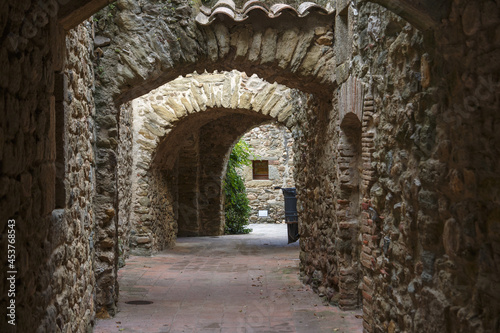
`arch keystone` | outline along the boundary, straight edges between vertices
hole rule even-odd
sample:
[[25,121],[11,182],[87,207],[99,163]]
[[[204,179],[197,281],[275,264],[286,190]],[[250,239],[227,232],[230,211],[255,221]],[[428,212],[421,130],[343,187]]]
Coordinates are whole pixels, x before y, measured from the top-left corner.
[[208,83],[203,83],[203,90],[207,99],[206,107],[211,107],[215,106],[214,98],[213,96],[212,85]]
[[241,76],[239,75],[235,75],[234,78],[234,87],[235,87],[231,97],[230,107],[234,109],[235,108],[238,106],[239,100],[240,91],[241,83]]
[[241,76],[236,74],[236,72],[229,72],[226,76],[223,85],[223,93],[222,106],[226,108],[233,107],[237,104],[238,96],[238,90],[241,79]]
[[219,84],[213,84],[212,87],[213,94],[214,100],[214,106],[221,107],[223,106],[222,103],[223,90],[223,86]]

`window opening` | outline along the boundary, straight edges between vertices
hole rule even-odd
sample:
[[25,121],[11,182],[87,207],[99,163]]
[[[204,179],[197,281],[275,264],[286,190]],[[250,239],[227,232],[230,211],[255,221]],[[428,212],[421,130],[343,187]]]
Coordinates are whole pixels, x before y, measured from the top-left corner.
[[253,162],[252,160],[253,179],[256,180],[268,180],[269,178],[269,161],[267,160],[254,160]]

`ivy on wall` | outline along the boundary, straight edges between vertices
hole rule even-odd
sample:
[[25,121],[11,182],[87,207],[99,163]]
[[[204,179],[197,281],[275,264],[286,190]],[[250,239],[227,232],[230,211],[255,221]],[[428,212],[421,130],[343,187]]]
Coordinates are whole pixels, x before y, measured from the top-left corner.
[[223,186],[224,186],[225,204],[225,234],[243,234],[251,232],[253,230],[247,227],[251,209],[249,203],[243,178],[237,173],[237,169],[245,165],[250,165],[251,162],[249,158],[250,154],[250,147],[245,141],[241,140],[234,146],[229,158],[226,175]]

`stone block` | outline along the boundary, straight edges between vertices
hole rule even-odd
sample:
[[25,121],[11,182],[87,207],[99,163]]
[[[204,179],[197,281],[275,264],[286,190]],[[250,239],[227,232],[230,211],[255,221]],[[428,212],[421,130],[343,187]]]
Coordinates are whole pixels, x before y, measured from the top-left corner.
[[136,240],[137,244],[143,244],[150,243],[151,241],[150,237],[148,236],[139,236],[135,238],[137,239]]
[[300,33],[295,51],[292,57],[289,68],[291,72],[296,72],[302,62],[302,60],[306,55],[314,36],[314,30],[305,30]]
[[269,111],[269,115],[274,118],[276,118],[281,111],[287,106],[287,104],[291,103],[291,99],[290,90],[285,90],[282,94],[280,98],[277,102]]
[[207,107],[211,107],[215,106],[215,100],[213,94],[212,85],[208,83],[203,83],[203,90],[205,95],[207,99],[206,103]]
[[230,106],[233,110],[234,109],[238,108],[240,94],[241,82],[241,76],[238,74],[236,74],[232,76],[231,81],[232,86],[231,95]]
[[320,45],[314,44],[308,51],[303,60],[298,71],[300,73],[305,76],[311,75],[317,71],[317,66],[321,59],[323,54],[323,49],[324,47]]
[[103,249],[108,249],[113,247],[114,245],[115,244],[113,239],[108,237],[99,241],[98,246]]
[[207,53],[211,61],[215,62],[218,58],[219,56],[218,41],[215,33],[211,26],[207,26],[204,31],[206,36],[206,39]]
[[361,264],[365,267],[369,269],[373,269],[373,265],[372,262],[373,258],[372,256],[365,253],[366,252],[361,252],[360,259],[361,260]]
[[282,97],[281,93],[277,91],[271,96],[271,97],[264,105],[262,108],[262,113],[265,115],[269,115],[270,112]]
[[152,134],[153,134],[154,137],[153,138],[161,137],[165,134],[165,130],[161,127],[160,128],[159,124],[153,121],[148,121],[144,122],[144,128]]
[[193,82],[191,82],[190,87],[191,95],[194,99],[196,102],[197,107],[198,105],[197,111],[202,111],[206,110],[207,104],[206,106],[207,101],[207,97],[204,93],[202,86]]
[[372,253],[372,249],[370,247],[363,245],[362,247],[362,251],[365,253],[370,254]]
[[360,232],[363,233],[369,234],[373,234],[373,228],[371,226],[363,225],[362,225],[360,229]]
[[229,32],[226,26],[222,24],[215,24],[214,27],[214,32],[216,37],[219,50],[219,57],[221,58],[225,57],[228,53],[230,49],[230,37]]
[[222,99],[221,103],[224,108],[229,108],[231,104],[231,101],[233,93],[236,88],[232,79],[233,79],[233,75],[226,75],[225,79],[223,83],[222,94]]
[[[278,115],[278,121],[280,122],[284,122],[296,111],[297,111],[291,103],[289,103],[286,107],[281,110]],[[287,123],[288,125],[288,122]]]
[[270,100],[274,93],[277,87],[278,86],[276,82],[275,83],[266,85],[265,88],[255,95],[251,103],[252,105],[252,109],[255,111],[260,111],[265,103],[266,103]]
[[345,15],[345,11],[348,7],[350,2],[349,0],[337,0],[336,3],[336,9],[337,15]]
[[357,300],[357,295],[351,298],[345,299],[340,299],[338,304],[339,304],[340,309],[344,310],[342,311],[352,310],[356,309],[358,307]]
[[101,36],[96,36],[94,40],[94,45],[97,47],[102,47],[110,45],[111,41],[111,39],[107,37]]
[[335,70],[335,78],[338,85],[339,83],[339,85],[343,83],[348,79],[349,75],[349,66],[348,62],[344,62],[337,66]]
[[175,98],[171,97],[169,98],[168,98],[165,104],[167,106],[171,108],[174,112],[177,118],[181,118],[187,115],[187,111],[185,107],[182,103],[182,102]]
[[191,102],[185,97],[181,97],[180,100],[181,104],[183,105],[187,112],[188,113],[192,113],[194,112],[194,108]]
[[231,45],[236,47],[235,59],[241,59],[245,57],[248,51],[252,38],[251,32],[248,28],[244,27],[238,27],[231,35]]
[[368,302],[372,302],[372,295],[369,293],[363,290],[362,293],[363,299],[367,301]]
[[[372,333],[374,332],[373,323],[371,323],[365,320],[363,320],[363,333]],[[383,331],[382,329],[381,333]]]
[[248,60],[252,62],[256,62],[259,58],[261,48],[262,38],[262,33],[260,32],[255,32],[253,36],[252,40],[248,54]]
[[271,28],[267,28],[262,38],[261,59],[261,65],[269,62],[273,62],[275,59],[277,47],[277,31]]
[[214,84],[213,88],[214,106],[218,107],[222,107],[222,102],[223,92],[222,87],[216,86]]
[[287,67],[291,60],[298,42],[299,36],[299,31],[297,28],[287,29],[281,36],[277,42],[276,51],[276,58],[278,62],[279,67],[283,69]]

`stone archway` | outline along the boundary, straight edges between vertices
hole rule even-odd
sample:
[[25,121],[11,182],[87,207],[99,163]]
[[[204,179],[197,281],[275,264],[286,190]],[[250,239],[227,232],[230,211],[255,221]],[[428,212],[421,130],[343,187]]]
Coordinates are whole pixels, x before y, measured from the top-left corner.
[[[257,17],[253,15],[260,10],[254,8],[249,14],[250,18],[242,22],[215,20],[202,26],[194,17],[198,9],[187,4],[170,9],[159,3],[141,7],[136,3],[121,1],[114,10],[109,9],[96,17],[98,21],[96,34],[105,34],[108,42],[102,44],[98,53],[98,65],[106,69],[105,75],[100,75],[102,97],[110,97],[118,104],[142,95],[178,76],[196,71],[231,70],[235,69],[246,72],[250,75],[254,73],[271,82],[276,81],[287,86],[309,92],[328,92],[335,84],[335,63],[333,45],[334,11],[320,10],[309,10],[301,18],[292,16],[287,10],[277,17]],[[171,11],[176,11],[183,14],[183,21],[179,22],[175,19],[168,19]]]
[[[97,249],[98,264],[103,267],[97,274],[98,287],[105,295],[99,303],[99,307],[105,305],[112,310],[116,297],[114,289],[109,287],[110,281],[115,280],[119,249],[117,234],[121,224],[118,217],[128,215],[129,206],[120,206],[118,202],[127,202],[128,198],[116,199],[120,195],[119,180],[115,170],[123,170],[128,167],[116,153],[117,146],[116,135],[121,120],[119,106],[179,76],[195,72],[236,69],[250,74],[256,74],[269,82],[276,82],[307,93],[313,93],[320,104],[327,106],[336,83],[335,78],[335,61],[333,45],[333,13],[313,10],[301,18],[284,13],[278,18],[264,17],[254,17],[240,24],[233,21],[215,22],[207,26],[202,26],[195,22],[192,5],[185,4],[172,8],[155,3],[140,7],[134,1],[119,1],[114,9],[108,7],[102,16],[96,16],[98,29],[95,34],[105,34],[104,42],[96,50],[97,86],[95,99],[97,112],[96,123],[98,135],[96,161],[100,170],[96,173],[97,193],[94,202],[97,222],[100,228],[96,242],[106,241],[109,246]],[[182,17],[182,21],[176,20],[175,15]],[[161,228],[167,233],[167,227]]]
[[271,84],[254,75],[250,77],[238,71],[194,74],[179,78],[133,101],[132,106],[135,117],[135,141],[133,152],[134,157],[131,219],[134,231],[131,241],[134,253],[145,254],[174,245],[176,234],[193,236],[222,234],[223,226],[221,185],[229,151],[236,140],[249,129],[259,124],[274,120],[290,128],[295,128],[295,120],[299,113],[306,111],[306,107],[312,96],[276,83]]
[[[335,85],[347,80],[349,71],[374,88],[372,99],[365,98],[363,121],[378,136],[374,141],[372,131],[362,133],[363,162],[369,165],[363,172],[363,191],[373,199],[374,206],[387,217],[384,222],[373,212],[363,224],[367,245],[362,263],[369,276],[363,283],[366,330],[449,331],[498,330],[499,291],[490,286],[498,286],[498,215],[498,132],[492,124],[497,124],[498,44],[488,42],[498,28],[498,5],[493,1],[453,1],[450,15],[444,10],[430,11],[436,3],[447,7],[450,1],[380,1],[410,21],[435,30],[420,36],[404,21],[379,12],[372,16],[369,2],[358,2],[358,8],[349,7],[347,1],[336,1],[335,33],[353,27],[360,35],[360,47],[356,54],[340,53],[335,62]],[[95,54],[114,68],[119,56],[105,57],[124,52],[120,73],[114,69],[105,74],[97,67],[98,74],[110,80],[94,81],[90,43],[77,43],[78,36],[69,36],[67,48],[69,66],[63,65],[64,30],[75,26],[109,0],[3,1],[0,7],[0,29],[3,35],[0,59],[2,74],[0,105],[3,115],[0,148],[2,152],[1,213],[5,222],[12,215],[19,220],[18,236],[21,278],[18,313],[19,329],[49,331],[66,330],[83,331],[91,325],[93,315],[94,273],[98,280],[97,309],[110,305],[115,297],[116,257],[116,206],[121,161],[117,152],[118,105],[183,74],[194,72],[197,63],[209,70],[234,64],[237,46],[216,37],[211,39],[219,63],[209,60],[207,34],[188,19],[184,22],[178,17],[189,17],[188,9],[180,8],[169,16],[178,22],[178,29],[165,30],[163,46],[171,46],[173,53],[163,53],[166,62],[158,62],[148,54],[134,55],[126,43],[133,34],[122,31],[127,38],[111,38],[112,46],[100,45]],[[303,252],[304,261],[327,271],[333,269],[327,259],[336,256],[328,242],[332,228],[320,215],[333,209],[315,199],[332,198],[332,178],[311,179],[315,189],[303,195],[312,203],[307,212],[309,221],[320,221],[309,232],[324,237]],[[65,212],[71,219],[69,225],[54,209],[54,162],[55,156],[54,119],[69,113],[70,155],[67,178],[85,190],[71,194]],[[281,71],[275,62],[258,62],[262,77],[272,81],[296,83],[317,94],[331,95],[330,86],[323,89],[314,76],[302,71]],[[311,160],[333,155],[316,131],[304,134],[308,142],[299,157],[308,169],[321,174],[331,166],[328,162],[313,164]],[[138,18],[144,21],[157,19],[156,15],[141,15],[130,1],[119,1],[125,15],[108,12],[124,26]],[[92,125],[93,83],[100,87],[95,100],[100,111],[97,132]],[[272,25],[266,17],[260,44],[274,45]],[[231,33],[245,25],[225,20],[206,29],[214,33],[216,26]],[[54,73],[64,69],[68,84],[54,83]],[[360,21],[349,24],[350,9],[359,9]],[[387,227],[393,240],[386,243],[377,230]],[[382,239],[392,262],[389,267],[383,259]],[[238,66],[256,67],[245,55]],[[97,187],[96,208],[92,209],[93,189]],[[317,117],[330,124],[338,118]],[[192,44],[196,53],[183,53]],[[285,32],[277,32],[277,46]],[[78,156],[85,149],[85,162]],[[317,253],[324,257],[305,257]],[[318,281],[321,274],[311,274]],[[93,181],[96,173],[100,183]],[[319,49],[311,43],[309,49]]]

